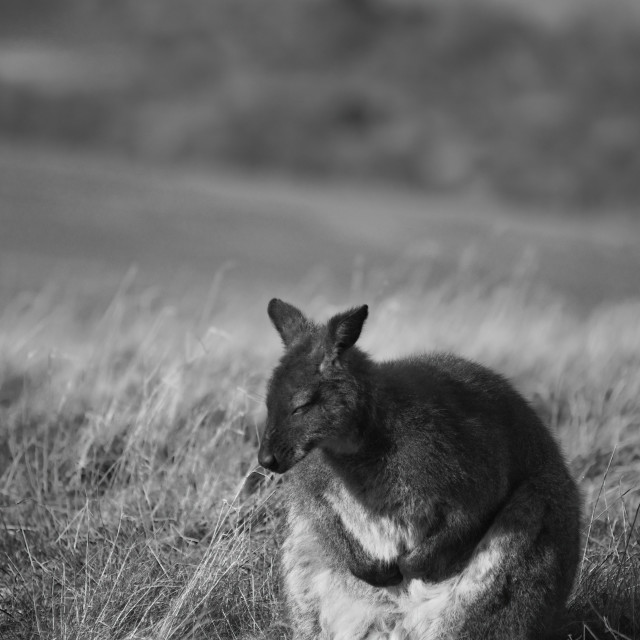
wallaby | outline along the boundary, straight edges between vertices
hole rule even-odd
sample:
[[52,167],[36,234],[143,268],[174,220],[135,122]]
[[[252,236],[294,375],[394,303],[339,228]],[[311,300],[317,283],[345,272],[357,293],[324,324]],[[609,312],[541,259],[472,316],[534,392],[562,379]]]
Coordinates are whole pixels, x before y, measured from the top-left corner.
[[556,628],[572,585],[578,560],[580,499],[555,440],[531,408],[503,377],[480,365],[449,354],[423,355],[377,363],[355,346],[369,311],[366,305],[335,315],[325,324],[314,324],[292,305],[273,298],[267,312],[285,344],[285,352],[268,385],[266,425],[258,456],[261,466],[277,473],[291,472],[287,488],[288,530],[283,546],[282,566],[286,601],[295,639],[482,640],[541,640]]

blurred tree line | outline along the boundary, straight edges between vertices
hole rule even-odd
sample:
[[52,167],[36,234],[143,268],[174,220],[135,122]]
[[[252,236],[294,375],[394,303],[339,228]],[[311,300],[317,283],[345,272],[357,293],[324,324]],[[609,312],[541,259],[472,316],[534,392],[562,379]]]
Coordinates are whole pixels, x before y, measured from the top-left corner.
[[509,197],[582,206],[637,203],[640,199],[640,19],[614,2],[590,4],[562,20],[548,22],[522,10],[517,0],[508,5],[482,0],[192,0],[4,0],[0,8],[0,134],[5,137],[89,146],[161,160],[202,162],[316,175],[382,179],[442,190],[481,188]]

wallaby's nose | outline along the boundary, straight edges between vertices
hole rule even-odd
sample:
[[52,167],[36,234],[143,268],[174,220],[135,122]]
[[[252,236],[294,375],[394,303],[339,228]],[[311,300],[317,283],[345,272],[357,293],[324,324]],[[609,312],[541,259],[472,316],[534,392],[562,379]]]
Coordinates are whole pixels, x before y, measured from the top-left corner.
[[260,465],[269,470],[274,471],[278,468],[278,463],[273,453],[260,450],[258,456],[258,460]]

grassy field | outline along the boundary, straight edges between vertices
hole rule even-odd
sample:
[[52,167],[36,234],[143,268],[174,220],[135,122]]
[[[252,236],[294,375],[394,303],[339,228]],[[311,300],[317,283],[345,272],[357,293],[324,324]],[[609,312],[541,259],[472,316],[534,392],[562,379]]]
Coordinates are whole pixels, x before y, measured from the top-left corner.
[[[118,168],[84,157],[30,160],[16,152],[12,160],[3,155],[0,195],[4,220],[0,281],[0,637],[10,639],[289,638],[278,599],[277,552],[281,537],[280,481],[255,469],[265,381],[281,349],[266,315],[266,302],[273,294],[288,298],[316,317],[326,317],[344,303],[369,302],[371,317],[361,344],[379,359],[420,350],[451,350],[479,360],[510,376],[558,436],[584,495],[583,555],[566,638],[640,638],[640,329],[640,297],[634,293],[634,228],[553,222],[538,215],[514,219],[482,205],[470,215],[468,203],[449,204],[389,193],[227,180],[139,167]],[[597,279],[602,265],[593,256],[606,254],[611,292]],[[241,274],[224,273],[225,263],[237,254]],[[313,269],[324,254],[336,269]],[[434,244],[456,260],[434,256]],[[130,270],[131,255],[138,257],[138,272]],[[207,255],[208,239],[219,249]],[[393,224],[381,211],[394,211]]]

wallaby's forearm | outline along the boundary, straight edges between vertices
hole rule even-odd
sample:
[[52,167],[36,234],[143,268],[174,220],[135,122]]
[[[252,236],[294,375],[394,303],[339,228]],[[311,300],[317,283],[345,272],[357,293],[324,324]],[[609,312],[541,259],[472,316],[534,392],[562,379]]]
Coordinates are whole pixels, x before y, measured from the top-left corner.
[[459,568],[469,556],[474,546],[466,540],[464,545],[460,543],[460,539],[457,535],[453,536],[451,531],[440,531],[435,535],[424,540],[416,547],[398,558],[398,566],[404,580],[419,579],[433,582],[445,579]]
[[428,520],[419,521],[416,528],[424,534],[414,548],[408,550],[398,558],[398,564],[404,579],[421,579],[431,581],[442,580],[463,566],[476,545],[488,528],[492,519],[491,512],[483,518],[469,510],[467,513],[457,512],[446,512],[437,508],[432,511]]

